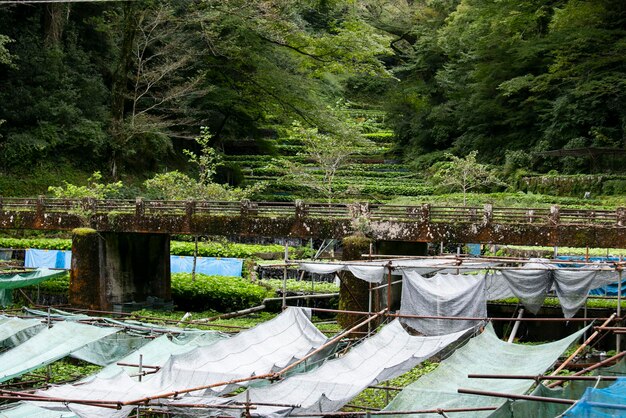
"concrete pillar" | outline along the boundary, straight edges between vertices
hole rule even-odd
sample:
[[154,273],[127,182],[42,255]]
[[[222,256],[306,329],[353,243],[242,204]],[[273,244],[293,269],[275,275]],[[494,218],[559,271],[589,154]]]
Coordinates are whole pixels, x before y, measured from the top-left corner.
[[[345,271],[340,273],[342,278],[340,286],[340,292],[339,309],[351,311],[367,311],[369,299],[369,284],[366,282],[353,276],[350,272]],[[342,260],[357,260],[361,259],[361,255],[369,252],[371,240],[363,236],[351,236],[343,239],[343,245]],[[347,328],[361,321],[365,320],[368,316],[362,316],[340,313],[337,317],[337,321],[342,327]],[[360,331],[368,331],[366,329]]]
[[100,243],[101,237],[95,230],[88,228],[78,228],[73,230],[72,241],[72,255],[70,276],[69,297],[69,302],[72,306],[89,309],[98,310],[103,309],[106,305],[105,289],[104,284],[100,279]]
[[74,231],[72,249],[72,265],[70,289],[70,303],[75,306],[92,309],[112,310],[116,304],[132,302],[145,302],[148,297],[155,297],[167,301],[171,300],[170,255],[170,237],[166,234],[116,233],[99,233],[93,230],[79,229]]

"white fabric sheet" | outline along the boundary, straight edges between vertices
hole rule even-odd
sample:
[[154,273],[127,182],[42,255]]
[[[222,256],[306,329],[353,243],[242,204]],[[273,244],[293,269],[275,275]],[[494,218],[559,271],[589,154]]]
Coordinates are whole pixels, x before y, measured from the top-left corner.
[[[320,274],[327,274],[342,271],[350,271],[355,277],[371,283],[380,283],[387,279],[389,260],[383,261],[371,261],[323,263],[300,263],[299,268],[305,271]],[[442,259],[403,259],[391,261],[392,270],[392,274],[397,275],[407,272],[414,272],[423,275],[437,272],[446,273],[455,273],[456,259]],[[493,265],[493,263],[477,263],[467,262],[462,265],[481,269]],[[466,269],[463,271],[470,271]]]
[[0,315],[0,350],[13,347],[20,344],[39,332],[44,326],[40,320],[34,319],[24,319],[13,317],[8,317]]
[[16,347],[0,355],[0,383],[60,359],[90,343],[120,331],[115,328],[104,328],[72,322],[61,322],[54,324],[52,328],[46,328],[30,339]]
[[[471,317],[483,318],[487,316],[485,293],[485,274],[469,275],[437,274],[429,279],[413,272],[404,272],[401,305],[400,313],[413,315],[428,316]],[[478,324],[480,320],[457,320],[414,318],[402,318],[401,321],[417,331],[425,335],[443,335],[472,327]]]
[[[385,326],[374,336],[365,340],[342,357],[328,362],[314,371],[296,375],[276,384],[261,388],[248,388],[250,402],[278,403],[300,405],[298,409],[262,406],[252,412],[253,416],[274,417],[285,416],[291,413],[320,413],[336,411],[369,386],[399,376],[435,354],[463,336],[468,330],[436,337],[412,336],[406,332],[397,319]],[[236,400],[245,402],[247,394],[237,395]]]
[[[133,399],[212,384],[255,375],[264,374],[284,367],[295,360],[303,357],[315,348],[327,341],[326,337],[311,323],[306,310],[299,308],[290,308],[277,317],[228,339],[221,340],[210,346],[197,348],[186,353],[172,356],[158,373],[145,378],[142,382],[137,382],[122,372],[109,378],[97,378],[83,384],[58,386],[37,393],[43,396],[50,396],[68,399],[108,400],[116,401]],[[119,411],[69,403],[69,408],[79,416],[92,417],[126,417],[133,409],[125,408]],[[232,390],[236,385],[230,385],[210,389],[216,393]],[[206,394],[206,390],[199,390],[195,395]],[[43,403],[36,403],[41,407],[50,407]]]

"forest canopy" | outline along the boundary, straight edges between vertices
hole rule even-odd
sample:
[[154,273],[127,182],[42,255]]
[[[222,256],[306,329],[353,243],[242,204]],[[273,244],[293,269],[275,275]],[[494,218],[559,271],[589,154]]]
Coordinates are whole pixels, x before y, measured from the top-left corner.
[[[164,170],[188,170],[184,149],[199,152],[195,139],[204,126],[211,134],[211,146],[225,154],[277,154],[266,141],[287,134],[295,124],[337,141],[373,133],[358,111],[384,113],[383,124],[392,134],[393,156],[419,171],[445,160],[450,153],[462,157],[474,152],[482,163],[501,165],[507,171],[564,172],[623,171],[621,157],[605,150],[624,150],[626,122],[626,2],[610,0],[313,0],[298,1],[276,0],[140,0],[125,2],[0,4],[0,172],[7,174],[47,164],[67,166],[88,172],[99,171],[112,181],[129,174],[146,179]],[[546,150],[602,150],[602,165],[592,158],[555,157]]]

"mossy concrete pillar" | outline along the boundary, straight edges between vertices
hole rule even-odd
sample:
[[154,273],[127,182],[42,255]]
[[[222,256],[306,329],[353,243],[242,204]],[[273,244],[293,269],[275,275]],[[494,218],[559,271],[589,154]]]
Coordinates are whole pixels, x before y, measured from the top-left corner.
[[74,231],[72,249],[72,265],[70,289],[70,303],[74,306],[91,309],[111,310],[115,305],[132,302],[143,303],[151,296],[167,301],[171,300],[170,255],[170,237],[166,234],[120,233],[99,233],[92,230],[79,229]]
[[101,237],[96,230],[88,228],[78,228],[73,230],[72,241],[72,255],[70,276],[69,297],[69,302],[72,306],[94,310],[101,309],[106,305],[106,301],[104,284],[100,279],[100,243]]
[[[341,277],[340,292],[339,309],[349,311],[368,311],[369,295],[369,286],[368,282],[357,278],[348,271],[341,271]],[[361,255],[369,252],[371,239],[363,236],[351,236],[343,239],[343,245],[342,260],[348,261],[361,259]],[[337,321],[343,328],[348,328],[366,319],[368,316],[339,313],[337,317]]]

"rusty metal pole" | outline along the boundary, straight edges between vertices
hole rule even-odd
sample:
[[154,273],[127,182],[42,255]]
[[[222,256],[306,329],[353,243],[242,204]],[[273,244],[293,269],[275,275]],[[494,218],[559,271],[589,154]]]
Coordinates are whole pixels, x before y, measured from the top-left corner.
[[[600,331],[597,330],[581,344],[575,352],[570,355],[555,371],[550,374],[553,376],[555,376],[569,364],[584,348],[588,346],[591,341],[593,340],[599,335]],[[616,317],[616,313],[614,313],[602,324],[602,328],[606,326]]]
[[194,234],[194,250],[193,255],[192,276],[192,281],[195,281],[196,277],[197,258],[198,254],[198,236]]
[[390,261],[387,265],[388,271],[387,293],[387,310],[390,314],[391,311],[392,299],[392,268],[391,263]]
[[282,310],[285,310],[287,306],[286,298],[287,278],[287,264],[289,257],[289,252],[288,245],[289,244],[285,243],[284,258],[283,277],[282,302]]
[[304,362],[316,354],[320,352],[331,345],[339,341],[343,338],[377,318],[382,315],[389,311],[388,309],[384,309],[372,316],[349,329],[344,331],[319,347],[302,358],[275,373],[276,377],[284,374],[288,371],[294,368],[298,365]]
[[[372,310],[373,297],[372,296],[372,283],[368,281],[368,318],[371,314]],[[369,246],[369,258],[370,262],[372,260],[373,250],[373,243],[371,242]],[[368,338],[371,334],[371,322],[368,322]]]
[[[622,285],[622,268],[621,264],[618,268],[618,287],[617,304],[617,308],[616,312],[621,324],[621,307]],[[616,332],[616,353],[619,353],[621,350],[621,335]],[[621,262],[621,255],[620,260]]]

